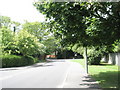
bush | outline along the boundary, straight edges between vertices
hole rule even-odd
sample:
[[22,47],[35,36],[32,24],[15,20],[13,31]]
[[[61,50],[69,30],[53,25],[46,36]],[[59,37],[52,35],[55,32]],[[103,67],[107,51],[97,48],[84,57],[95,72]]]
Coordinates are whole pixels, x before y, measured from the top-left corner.
[[37,60],[31,56],[23,56],[9,55],[3,55],[5,56],[0,56],[1,59],[2,57],[2,66],[3,68],[8,67],[16,67],[28,65],[32,65],[32,64],[36,63]]
[[99,56],[92,55],[88,57],[88,64],[91,65],[99,65],[101,60],[101,57]]
[[101,50],[96,50],[96,48],[92,48],[88,50],[88,64],[93,65],[99,65],[101,60],[101,56],[102,54]]

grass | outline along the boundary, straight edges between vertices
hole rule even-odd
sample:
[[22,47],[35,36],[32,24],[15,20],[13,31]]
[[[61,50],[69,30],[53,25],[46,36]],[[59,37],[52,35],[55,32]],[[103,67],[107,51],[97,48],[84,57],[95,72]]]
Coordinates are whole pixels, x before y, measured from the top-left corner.
[[[120,78],[117,77],[120,77],[120,70],[118,73],[118,66],[114,65],[112,65],[105,63],[101,63],[101,65],[90,65],[88,66],[89,70],[89,74],[97,81],[98,81],[101,87],[104,88],[118,88],[120,85]],[[79,63],[84,67],[85,66],[84,63],[84,59],[80,59],[78,60],[74,60],[74,62],[78,62]]]

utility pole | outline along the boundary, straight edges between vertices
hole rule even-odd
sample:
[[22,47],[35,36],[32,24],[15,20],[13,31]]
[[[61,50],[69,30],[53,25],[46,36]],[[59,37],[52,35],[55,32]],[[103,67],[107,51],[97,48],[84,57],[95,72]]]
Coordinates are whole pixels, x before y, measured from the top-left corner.
[[85,49],[85,66],[86,72],[88,75],[88,64],[87,51],[87,47],[83,48]]

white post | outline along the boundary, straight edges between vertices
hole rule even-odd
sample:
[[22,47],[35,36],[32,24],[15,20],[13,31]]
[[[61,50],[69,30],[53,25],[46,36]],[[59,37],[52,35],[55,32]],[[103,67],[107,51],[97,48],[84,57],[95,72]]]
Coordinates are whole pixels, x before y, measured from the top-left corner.
[[88,65],[87,52],[87,47],[85,47],[85,66],[86,72],[88,75]]

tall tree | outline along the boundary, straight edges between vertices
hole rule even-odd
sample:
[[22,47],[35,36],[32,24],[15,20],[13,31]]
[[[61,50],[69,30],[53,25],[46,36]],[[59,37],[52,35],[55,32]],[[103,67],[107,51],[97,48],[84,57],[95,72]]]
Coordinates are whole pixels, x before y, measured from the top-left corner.
[[44,37],[48,35],[49,33],[47,29],[47,23],[35,22],[25,22],[27,23],[23,24],[23,29],[28,31],[30,33],[34,35],[41,41]]
[[[83,3],[63,2],[42,2],[37,2],[34,4],[38,10],[42,13],[46,15],[46,17],[51,18],[49,19],[54,19],[54,22],[56,22],[61,25],[61,29],[57,29],[59,30],[56,32],[59,33],[58,31],[62,31],[60,33],[62,33],[64,37],[63,40],[65,40],[64,44],[66,41],[73,44],[75,43],[79,43],[83,45],[83,46],[96,45],[110,45],[114,43],[114,41],[118,40],[120,37],[118,34],[120,33],[119,31],[120,25],[119,26],[120,18],[118,12],[117,13],[116,9],[119,9],[120,5],[117,3],[106,3],[108,2],[101,3],[99,2],[95,3],[81,2]],[[111,22],[113,24],[110,26]]]
[[[61,29],[58,29],[57,33],[59,33],[63,35],[62,39],[64,44],[66,43],[70,45],[71,44],[76,44],[76,43],[83,46],[83,47],[92,46],[99,46],[104,45],[109,46],[115,42],[115,41],[120,39],[120,36],[117,35],[120,34],[119,28],[120,28],[119,22],[120,23],[119,15],[116,10],[117,7],[117,10],[120,6],[119,4],[115,3],[103,2],[105,3],[96,2],[98,3],[91,2],[93,3],[85,2],[46,2],[37,2],[34,4],[39,11],[44,14],[50,19],[54,19],[54,22],[56,22],[60,25]],[[110,28],[110,24],[112,21],[112,25]],[[85,50],[87,53],[86,47]],[[87,60],[87,55],[86,58]]]
[[50,24],[46,22],[25,22],[27,23],[23,24],[23,29],[27,31],[38,38],[40,43],[41,43],[46,47],[45,50],[45,54],[50,54],[56,50],[57,46],[55,42],[57,42],[57,41],[54,37],[54,36],[50,31]]

